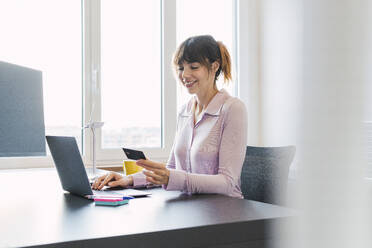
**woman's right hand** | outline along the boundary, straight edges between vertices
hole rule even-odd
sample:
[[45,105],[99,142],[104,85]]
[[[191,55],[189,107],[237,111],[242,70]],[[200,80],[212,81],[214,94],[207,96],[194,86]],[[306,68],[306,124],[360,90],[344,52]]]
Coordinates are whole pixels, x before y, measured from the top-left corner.
[[104,186],[115,187],[119,187],[117,186],[123,187],[132,186],[133,184],[133,178],[130,176],[123,176],[120,174],[115,172],[111,172],[107,174],[100,177],[96,179],[92,185],[92,189],[97,190],[101,190]]

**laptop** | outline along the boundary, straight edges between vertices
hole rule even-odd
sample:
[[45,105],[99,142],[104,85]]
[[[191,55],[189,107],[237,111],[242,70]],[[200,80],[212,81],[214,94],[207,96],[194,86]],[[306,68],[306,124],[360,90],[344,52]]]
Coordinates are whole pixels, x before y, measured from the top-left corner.
[[110,190],[110,187],[105,187],[104,190],[92,190],[79,150],[76,141],[74,137],[54,136],[45,136],[54,161],[60,180],[63,189],[73,194],[85,197],[85,198],[104,197],[108,195],[139,197],[150,195],[151,193],[142,190],[130,189]]

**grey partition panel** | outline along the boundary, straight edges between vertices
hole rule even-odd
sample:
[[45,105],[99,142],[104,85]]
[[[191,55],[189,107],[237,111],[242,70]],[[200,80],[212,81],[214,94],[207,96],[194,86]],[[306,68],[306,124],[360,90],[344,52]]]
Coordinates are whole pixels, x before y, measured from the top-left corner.
[[45,131],[43,107],[42,73],[40,71],[0,61],[0,157],[36,156],[45,156]]

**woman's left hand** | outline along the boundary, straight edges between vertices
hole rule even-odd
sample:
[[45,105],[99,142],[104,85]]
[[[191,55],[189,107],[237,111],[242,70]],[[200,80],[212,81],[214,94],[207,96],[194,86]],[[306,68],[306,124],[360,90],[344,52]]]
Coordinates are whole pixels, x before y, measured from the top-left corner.
[[170,171],[167,169],[165,164],[156,162],[149,160],[145,160],[141,159],[136,162],[137,165],[142,167],[148,171],[143,171],[143,174],[146,175],[146,179],[147,181],[157,185],[167,185],[169,180]]

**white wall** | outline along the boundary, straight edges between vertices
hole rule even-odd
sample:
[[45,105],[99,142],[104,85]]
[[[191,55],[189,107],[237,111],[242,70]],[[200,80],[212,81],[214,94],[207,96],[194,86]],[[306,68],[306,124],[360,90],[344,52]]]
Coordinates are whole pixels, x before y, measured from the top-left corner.
[[301,126],[299,134],[299,142],[301,166],[300,189],[300,201],[303,211],[301,222],[302,230],[300,234],[301,240],[305,243],[304,247],[371,247],[371,210],[369,201],[371,195],[367,193],[363,180],[365,163],[363,153],[363,120],[364,92],[370,70],[368,66],[368,55],[371,49],[371,42],[367,40],[366,34],[371,32],[371,25],[369,19],[371,6],[368,0],[304,0],[304,60],[302,97]]
[[299,108],[299,89],[301,81],[302,25],[302,14],[301,1],[295,0],[240,0],[240,17],[239,58],[240,65],[239,72],[239,96],[245,103],[248,109],[248,144],[258,146],[282,146],[296,143],[296,133]]
[[292,144],[296,144],[296,134],[299,109],[299,97],[298,93],[302,78],[302,14],[301,1],[295,0],[265,0],[261,2],[261,40],[262,44],[261,53],[261,74],[262,134],[262,144],[265,146],[279,146]]
[[[292,231],[296,232],[290,239],[294,245],[286,247],[372,247],[370,216],[371,200],[363,181],[365,160],[363,156],[362,131],[364,96],[372,98],[370,93],[372,76],[371,63],[372,51],[371,40],[372,26],[371,19],[372,3],[366,0],[240,0],[246,3],[247,13],[257,18],[255,23],[246,16],[240,28],[241,32],[245,30],[248,34],[241,35],[240,48],[244,47],[244,36],[246,43],[240,67],[240,96],[248,106],[249,126],[248,142],[253,145],[278,146],[289,144],[296,144],[298,149],[297,158],[301,168],[299,178],[300,191],[297,203],[303,210],[299,224]],[[371,116],[372,106],[364,112]],[[246,82],[253,86],[243,86]]]
[[248,116],[248,127],[247,140],[249,145],[257,146],[261,145],[261,104],[260,81],[260,69],[261,71],[260,58],[261,46],[259,30],[260,5],[258,0],[240,0],[238,3],[238,52],[237,56],[238,64],[238,92],[239,96],[244,102],[247,108]]

